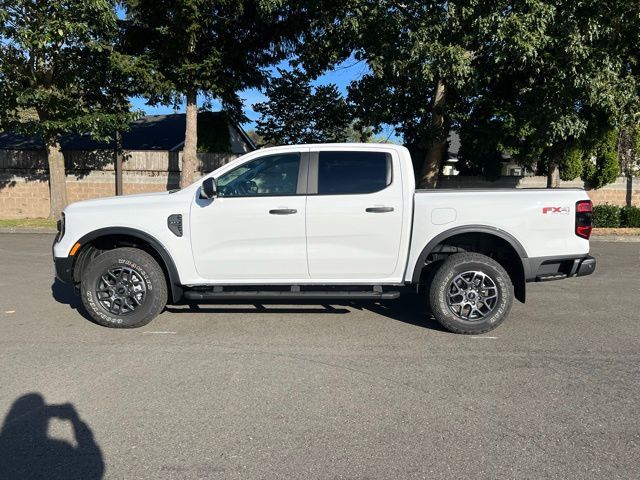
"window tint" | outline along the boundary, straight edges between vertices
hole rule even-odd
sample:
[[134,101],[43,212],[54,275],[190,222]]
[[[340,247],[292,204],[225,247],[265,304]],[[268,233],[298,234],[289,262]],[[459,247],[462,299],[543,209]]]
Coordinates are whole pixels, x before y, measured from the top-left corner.
[[216,181],[218,188],[219,195],[224,197],[243,196],[276,195],[296,195],[300,157],[299,153],[288,153],[284,154],[267,156],[256,159],[220,176]]
[[320,152],[318,163],[318,194],[358,194],[375,192],[383,189],[391,183],[391,164],[389,155],[382,152],[361,152],[338,151],[334,152]]

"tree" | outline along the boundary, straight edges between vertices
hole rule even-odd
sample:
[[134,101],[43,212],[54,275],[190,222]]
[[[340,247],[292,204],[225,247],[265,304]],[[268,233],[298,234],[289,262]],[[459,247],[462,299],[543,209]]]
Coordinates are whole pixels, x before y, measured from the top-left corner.
[[314,24],[300,54],[307,70],[321,69],[351,56],[366,63],[370,71],[351,85],[349,98],[358,108],[355,115],[378,127],[385,123],[395,125],[412,149],[425,151],[424,159],[418,167],[418,182],[422,185],[434,185],[445,150],[449,128],[460,130],[473,118],[479,119],[478,109],[486,115],[480,125],[494,125],[503,135],[492,142],[503,147],[525,165],[541,158],[546,164],[550,187],[559,184],[559,167],[566,150],[589,134],[591,120],[605,118],[609,126],[617,129],[638,98],[639,2],[630,0],[617,0],[604,4],[595,0],[577,2],[570,0],[500,0],[495,2],[419,0],[405,2],[356,0],[346,5],[325,1],[325,18]]
[[[576,165],[576,148],[584,148],[587,155],[592,149],[587,140],[607,136],[606,132],[619,128],[621,121],[636,102],[638,89],[637,35],[630,35],[629,30],[638,33],[637,21],[640,5],[626,0],[609,1],[606,6],[595,0],[576,2],[569,0],[529,0],[521,2],[505,1],[497,2],[495,12],[481,23],[482,48],[477,52],[481,74],[474,106],[482,104],[489,118],[500,124],[501,142],[521,163],[528,164],[541,159],[548,177],[547,187],[558,187],[562,165],[569,169],[564,176],[569,178],[579,170]],[[597,185],[610,181],[616,169],[610,148],[599,146],[597,157]]]
[[625,176],[629,178],[640,175],[640,124],[629,123],[621,128],[619,139],[619,145],[618,149],[621,162],[621,169]]
[[467,99],[473,95],[475,63],[475,51],[479,48],[477,32],[478,25],[490,9],[485,2],[473,0],[410,0],[399,2],[388,0],[371,1],[356,0],[351,2],[324,2],[324,18],[313,24],[307,40],[300,52],[301,59],[307,69],[314,72],[351,57],[366,63],[369,70],[362,78],[352,83],[349,89],[349,101],[356,105],[356,116],[378,129],[385,124],[394,125],[414,152],[423,152],[416,166],[419,186],[435,186],[442,161],[446,153],[448,130],[458,124],[468,110]]
[[334,84],[323,85],[312,88],[310,77],[298,69],[288,70],[278,69],[279,77],[272,80],[266,88],[268,101],[254,105],[254,110],[262,115],[257,122],[256,132],[268,143],[281,145],[304,143],[342,142],[347,140],[352,122],[352,116],[348,105]]
[[266,143],[263,137],[257,133],[255,129],[251,129],[246,131],[247,136],[248,136],[257,148],[262,148]]
[[98,140],[111,139],[116,129],[125,129],[132,117],[128,112],[127,96],[113,95],[114,79],[111,64],[111,49],[116,32],[116,16],[113,2],[106,0],[52,0],[48,1],[14,0],[0,0],[0,124],[2,128],[40,137],[45,144],[49,171],[50,203],[50,218],[57,218],[67,203],[64,160],[60,147],[60,135],[71,133],[89,133]]
[[284,58],[304,24],[304,10],[277,0],[129,0],[126,3],[126,17],[122,47],[122,62],[129,70],[131,78],[138,79],[138,91],[147,98],[150,104],[179,104],[181,100],[186,99],[186,125],[180,186],[184,187],[192,182],[197,163],[197,94],[205,95],[205,107],[214,99],[219,100],[226,111],[237,120],[242,120],[242,102],[237,93],[243,89],[264,86],[268,75],[264,68]]

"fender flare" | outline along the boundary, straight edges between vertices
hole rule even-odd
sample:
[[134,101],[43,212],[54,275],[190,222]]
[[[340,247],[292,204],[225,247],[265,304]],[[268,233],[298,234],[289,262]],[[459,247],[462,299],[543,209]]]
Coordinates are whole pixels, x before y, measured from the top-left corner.
[[448,238],[458,235],[468,233],[483,233],[492,235],[501,238],[511,245],[521,259],[523,271],[526,279],[528,268],[528,256],[524,248],[518,240],[506,231],[497,228],[484,225],[468,225],[451,228],[437,235],[424,247],[418,258],[414,267],[412,278],[412,283],[419,283],[421,274],[427,257],[436,246]]
[[125,235],[139,239],[143,242],[147,243],[160,257],[163,263],[168,276],[169,282],[167,286],[169,289],[170,297],[173,303],[178,302],[182,297],[183,290],[178,271],[172,258],[162,243],[148,233],[129,227],[108,227],[95,230],[88,233],[81,237],[78,241],[82,247],[92,241],[101,237],[112,235]]

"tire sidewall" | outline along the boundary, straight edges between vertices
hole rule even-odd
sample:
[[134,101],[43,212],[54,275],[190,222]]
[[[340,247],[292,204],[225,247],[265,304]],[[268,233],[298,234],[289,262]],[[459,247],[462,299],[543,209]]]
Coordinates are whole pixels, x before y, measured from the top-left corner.
[[[493,261],[486,257],[491,263],[486,263],[482,261],[464,260],[458,262],[452,257],[440,267],[434,278],[431,286],[430,299],[432,312],[438,321],[448,329],[457,333],[482,333],[494,329],[503,322],[511,309],[513,298],[513,288],[508,274],[499,266],[492,265]],[[489,276],[497,286],[498,300],[496,305],[490,315],[480,320],[465,320],[460,318],[450,310],[447,300],[449,283],[458,275],[467,271],[479,271]]]
[[[164,307],[167,298],[166,285],[163,273],[156,261],[145,252],[131,248],[121,248],[106,252],[94,259],[82,275],[81,290],[83,304],[92,318],[101,325],[116,328],[135,328],[149,323]],[[120,316],[113,315],[100,305],[97,299],[96,287],[99,277],[112,268],[127,267],[132,269],[143,278],[146,286],[145,301],[134,312]]]

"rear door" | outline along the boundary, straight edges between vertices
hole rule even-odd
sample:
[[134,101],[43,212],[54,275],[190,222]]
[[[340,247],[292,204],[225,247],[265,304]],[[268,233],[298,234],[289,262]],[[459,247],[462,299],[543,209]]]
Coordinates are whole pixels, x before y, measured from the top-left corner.
[[403,198],[399,159],[390,152],[373,149],[368,151],[343,149],[310,153],[308,194],[306,219],[308,264],[310,277],[314,279],[333,279],[348,282],[383,280],[394,273],[398,260],[402,232],[403,212]]

